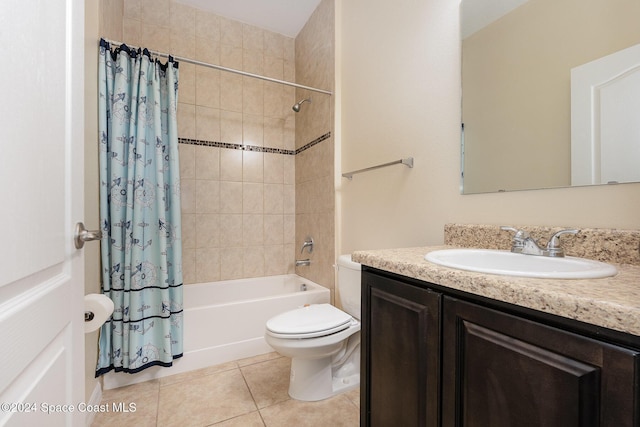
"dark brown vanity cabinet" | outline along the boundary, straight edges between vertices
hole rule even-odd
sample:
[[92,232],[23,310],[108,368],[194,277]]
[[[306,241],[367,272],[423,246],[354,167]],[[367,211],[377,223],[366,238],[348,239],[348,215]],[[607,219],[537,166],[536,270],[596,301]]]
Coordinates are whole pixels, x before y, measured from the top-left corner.
[[457,295],[438,286],[364,268],[363,272],[361,410],[361,426],[520,427],[629,427],[640,426],[639,388],[640,372],[638,351],[547,325],[526,315],[508,313],[483,300],[478,303],[471,295]]
[[609,427],[638,426],[637,390],[638,382],[638,352],[605,343],[457,299],[445,297],[443,309],[442,359],[443,373],[442,392],[443,426],[492,427],[526,426],[555,427],[577,426],[584,427],[605,426]]
[[440,361],[440,308],[443,295],[395,280],[369,274],[362,274],[361,380],[361,426],[400,426],[404,427],[421,426],[435,427],[439,425]]

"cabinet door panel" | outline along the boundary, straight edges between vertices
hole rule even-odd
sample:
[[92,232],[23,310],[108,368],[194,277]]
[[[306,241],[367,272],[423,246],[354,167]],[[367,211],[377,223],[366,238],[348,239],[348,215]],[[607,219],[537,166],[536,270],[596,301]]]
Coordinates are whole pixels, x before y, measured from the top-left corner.
[[600,369],[469,322],[462,322],[462,343],[465,354],[473,355],[462,359],[463,386],[466,391],[463,402],[465,426],[580,426],[589,427],[596,426],[598,403],[597,399]]
[[362,384],[362,426],[439,426],[439,339],[440,325],[439,318],[440,294],[377,276],[373,277],[363,274],[363,287],[362,370],[364,374]]
[[602,343],[567,332],[451,298],[445,298],[443,332],[443,425],[471,427],[532,426],[550,427],[633,426],[637,416],[634,392],[637,358],[636,352]]

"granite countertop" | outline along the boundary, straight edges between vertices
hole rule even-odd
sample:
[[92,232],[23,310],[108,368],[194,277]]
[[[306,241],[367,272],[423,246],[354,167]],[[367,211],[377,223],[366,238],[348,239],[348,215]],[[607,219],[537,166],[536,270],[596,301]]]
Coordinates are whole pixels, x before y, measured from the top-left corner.
[[446,287],[540,311],[557,315],[595,325],[640,336],[640,266],[635,265],[610,263],[618,267],[618,274],[612,277],[597,279],[572,279],[568,280],[529,278],[496,275],[464,271],[433,264],[423,258],[430,251],[451,248],[455,246],[432,246],[424,247],[362,251],[357,251],[352,254],[352,260],[367,266],[440,285]]

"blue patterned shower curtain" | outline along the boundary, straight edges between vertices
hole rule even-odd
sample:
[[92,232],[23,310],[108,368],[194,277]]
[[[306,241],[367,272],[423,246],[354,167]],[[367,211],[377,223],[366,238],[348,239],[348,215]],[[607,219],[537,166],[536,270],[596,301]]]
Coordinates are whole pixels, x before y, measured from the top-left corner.
[[176,115],[178,82],[178,65],[171,57],[165,65],[150,58],[149,51],[133,50],[124,45],[113,50],[106,41],[101,39],[99,61],[100,198],[100,212],[103,237],[101,247],[103,293],[114,301],[115,310],[111,318],[101,329],[96,377],[111,370],[135,373],[154,365],[171,366],[174,359],[182,356],[183,322],[181,227],[178,146]]

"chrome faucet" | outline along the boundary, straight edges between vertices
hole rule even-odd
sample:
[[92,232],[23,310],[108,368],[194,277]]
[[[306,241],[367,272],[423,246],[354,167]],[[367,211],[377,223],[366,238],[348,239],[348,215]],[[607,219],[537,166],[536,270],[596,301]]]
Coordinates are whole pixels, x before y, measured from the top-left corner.
[[540,247],[538,243],[525,231],[502,225],[501,230],[506,231],[511,231],[515,233],[512,244],[511,252],[532,255],[555,257],[563,257],[565,256],[563,248],[560,245],[559,237],[564,234],[576,234],[581,230],[575,229],[569,229],[561,230],[553,234],[545,248]]
[[313,252],[314,241],[312,237],[308,236],[306,237],[301,249],[301,253],[303,253],[306,247],[307,249],[308,247],[308,252],[311,253]]
[[[310,255],[313,251],[314,241],[312,237],[308,236],[307,235],[301,249],[301,254],[304,253],[306,247]],[[295,265],[296,267],[301,266],[310,266],[311,262],[311,260],[307,258],[308,259],[298,260],[295,261]]]
[[564,234],[576,234],[581,231],[577,229],[564,229],[566,230],[561,230],[553,234],[548,243],[546,248],[547,254],[546,256],[557,257],[564,257],[565,255],[563,248],[560,247],[559,237]]

